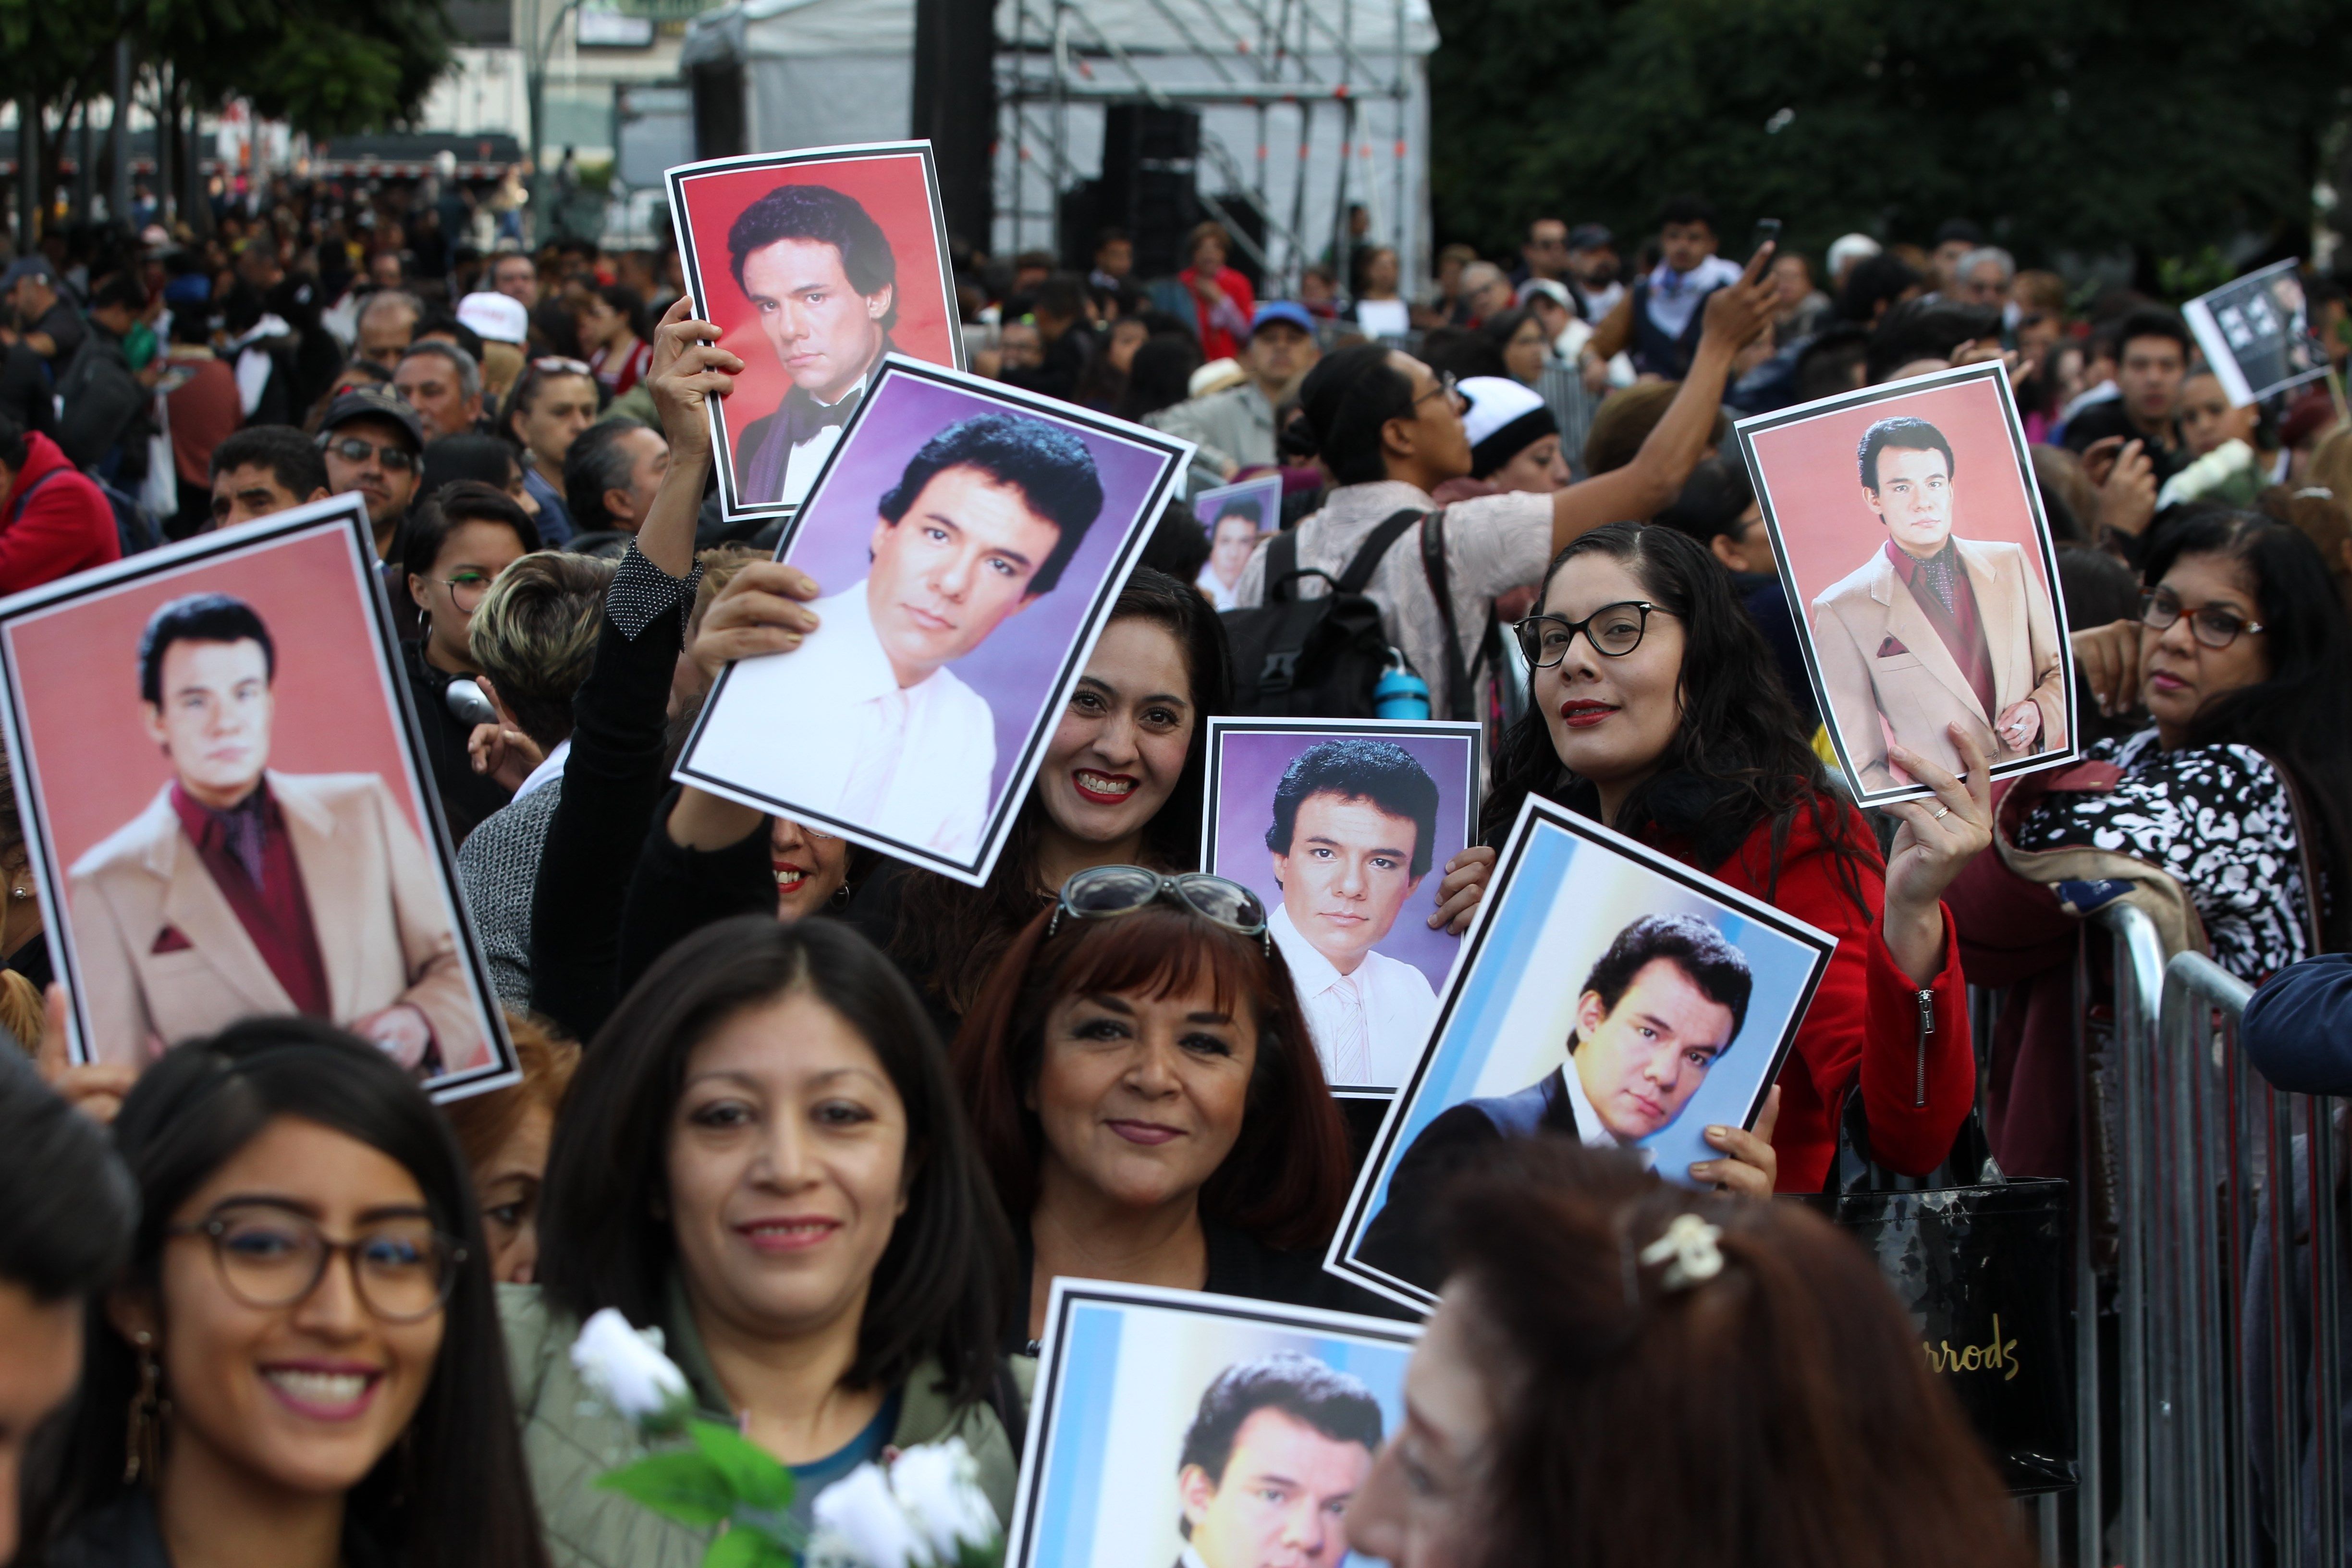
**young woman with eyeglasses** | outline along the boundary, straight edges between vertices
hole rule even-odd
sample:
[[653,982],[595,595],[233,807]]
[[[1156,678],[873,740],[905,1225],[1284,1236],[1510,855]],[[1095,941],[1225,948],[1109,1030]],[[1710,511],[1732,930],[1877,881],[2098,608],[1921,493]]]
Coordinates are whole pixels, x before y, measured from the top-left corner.
[[1511,731],[1481,821],[1489,844],[1499,844],[1529,793],[1554,799],[1831,932],[1840,942],[1782,1071],[1772,1142],[1779,1191],[1820,1191],[1834,1152],[1838,1119],[1850,1094],[1862,1094],[1873,1156],[1903,1173],[1924,1174],[1942,1163],[1974,1099],[1975,1072],[1963,974],[1940,896],[1962,866],[1990,840],[1990,783],[1984,758],[1955,740],[1970,770],[1965,782],[1896,747],[1897,759],[1935,797],[1885,807],[1902,822],[1885,858],[1858,813],[1832,793],[1759,633],[1732,595],[1729,576],[1699,544],[1670,528],[1614,522],[1578,538],[1551,563],[1534,615],[1516,628],[1534,671],[1528,711]]
[[536,529],[520,505],[503,491],[478,481],[466,480],[446,485],[420,507],[408,524],[403,547],[407,592],[419,611],[423,634],[418,641],[403,643],[404,666],[425,733],[426,754],[454,841],[461,843],[475,825],[511,799],[510,787],[474,770],[468,748],[477,722],[453,710],[446,695],[452,682],[481,673],[467,641],[473,616],[492,583],[507,566],[541,547]]
[[81,1393],[70,1426],[26,1492],[30,1556],[55,1568],[264,1562],[283,1568],[531,1568],[547,1563],[518,1436],[483,1237],[456,1143],[426,1097],[376,1047],[318,1022],[269,1017],[176,1047],[138,1080],[113,1122],[117,1144],[138,1185],[142,1210],[129,1268],[92,1311]]
[[1026,1309],[1009,1343],[1039,1337],[1052,1278],[1070,1275],[1294,1302],[1381,1310],[1320,1268],[1321,1251],[1338,1220],[1349,1181],[1345,1123],[1323,1076],[1286,963],[1266,937],[1266,910],[1253,892],[1223,878],[1113,865],[1078,870],[1005,949],[954,1040],[952,1068],[982,1154],[1020,1246]]

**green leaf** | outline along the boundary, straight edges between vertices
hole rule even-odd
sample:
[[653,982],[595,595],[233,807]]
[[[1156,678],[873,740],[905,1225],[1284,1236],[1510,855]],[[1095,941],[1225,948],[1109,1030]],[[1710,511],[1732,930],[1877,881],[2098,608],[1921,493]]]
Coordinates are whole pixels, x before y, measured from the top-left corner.
[[793,1553],[753,1531],[736,1529],[719,1536],[708,1549],[701,1568],[796,1568],[797,1560]]
[[619,1492],[660,1515],[690,1525],[709,1527],[730,1517],[736,1499],[727,1473],[702,1453],[690,1451],[656,1455],[606,1473],[596,1481],[596,1489]]
[[688,1424],[688,1430],[698,1448],[725,1478],[735,1497],[754,1509],[775,1511],[788,1510],[793,1496],[793,1479],[782,1463],[730,1426],[698,1419]]

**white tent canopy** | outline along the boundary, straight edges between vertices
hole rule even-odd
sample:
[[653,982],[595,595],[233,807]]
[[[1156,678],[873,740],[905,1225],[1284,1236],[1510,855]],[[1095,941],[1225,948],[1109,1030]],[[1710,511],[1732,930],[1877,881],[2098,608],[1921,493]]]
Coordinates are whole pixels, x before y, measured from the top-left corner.
[[[1372,217],[1371,237],[1399,246],[1408,279],[1417,275],[1427,248],[1427,94],[1423,63],[1437,39],[1426,0],[998,0],[997,249],[1052,247],[1055,194],[1100,172],[1103,100],[1160,95],[1202,110],[1202,145],[1197,181],[1204,196],[1247,190],[1264,196],[1273,264],[1285,268],[1325,253],[1338,230],[1343,203],[1363,203]],[[904,138],[911,123],[914,0],[743,0],[694,19],[682,51],[685,66],[734,62],[743,68],[748,148],[768,150]]]

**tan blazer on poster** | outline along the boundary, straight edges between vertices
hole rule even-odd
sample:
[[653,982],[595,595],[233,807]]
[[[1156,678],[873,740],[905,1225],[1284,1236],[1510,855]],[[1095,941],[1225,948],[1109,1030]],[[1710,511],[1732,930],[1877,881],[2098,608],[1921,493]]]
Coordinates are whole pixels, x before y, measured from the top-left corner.
[[[1883,550],[1816,598],[1811,606],[1816,655],[1829,709],[1852,764],[1869,792],[1903,787],[1886,758],[1885,731],[1892,728],[1898,742],[1955,773],[1960,764],[1946,726],[1960,724],[1997,763],[2066,746],[2066,704],[2057,624],[2046,589],[2019,544],[1953,539],[1973,590],[1993,669],[1996,711],[1986,714],[1970,683]],[[1991,725],[2000,711],[2029,697],[2042,710],[2042,731],[2028,752],[2006,750],[1996,740]],[[1900,651],[1882,654],[1891,641]]]
[[[73,941],[93,1060],[143,1065],[177,1040],[213,1032],[243,1016],[294,1012],[294,1004],[255,945],[183,829],[166,785],[135,818],[82,856],[68,875]],[[382,780],[374,774],[289,775],[271,771],[267,781],[283,813],[308,901],[336,1023],[341,1026],[397,1003],[414,1005],[430,1022],[445,1072],[487,1066],[492,1058],[478,1005],[463,972],[446,902],[424,845]],[[186,941],[155,951],[171,929]]]

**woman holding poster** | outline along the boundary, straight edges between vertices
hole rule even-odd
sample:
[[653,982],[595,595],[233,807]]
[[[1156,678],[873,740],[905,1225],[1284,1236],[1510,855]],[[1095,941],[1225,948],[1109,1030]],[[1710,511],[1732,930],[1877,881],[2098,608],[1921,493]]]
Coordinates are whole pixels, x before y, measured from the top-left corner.
[[1738,609],[1719,565],[1686,537],[1669,530],[1614,523],[1580,537],[1552,563],[1535,614],[1516,628],[1533,671],[1530,710],[1511,731],[1481,826],[1490,843],[1508,830],[1528,794],[1552,798],[1838,937],[1838,948],[1795,1042],[1773,1138],[1780,1191],[1819,1191],[1834,1151],[1837,1120],[1848,1094],[1862,1090],[1876,1159],[1904,1173],[1923,1174],[1940,1163],[1975,1097],[1964,978],[1940,896],[1968,860],[1990,841],[1990,782],[1982,752],[1955,725],[1954,742],[1969,768],[1965,781],[1896,746],[1898,759],[1936,797],[1887,806],[1905,820],[1885,861],[1857,814],[1832,796],[1755,626]]

